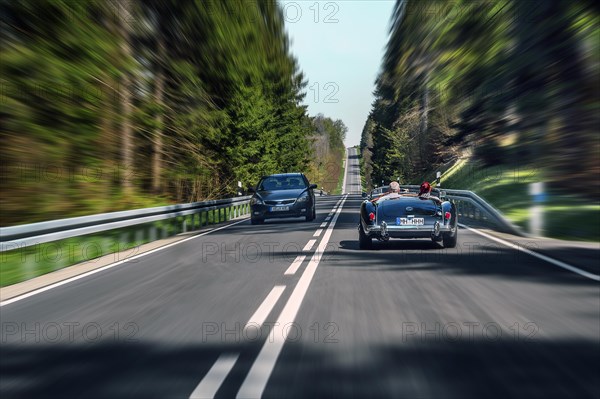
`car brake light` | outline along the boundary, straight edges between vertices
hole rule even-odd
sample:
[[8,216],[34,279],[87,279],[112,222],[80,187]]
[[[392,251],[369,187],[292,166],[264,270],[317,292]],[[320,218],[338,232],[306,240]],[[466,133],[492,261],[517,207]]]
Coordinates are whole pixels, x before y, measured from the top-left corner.
[[375,217],[375,215],[372,211],[370,214],[369,212],[369,219],[370,221],[374,221]]
[[449,212],[445,212],[445,219],[449,220],[451,217],[451,213]]

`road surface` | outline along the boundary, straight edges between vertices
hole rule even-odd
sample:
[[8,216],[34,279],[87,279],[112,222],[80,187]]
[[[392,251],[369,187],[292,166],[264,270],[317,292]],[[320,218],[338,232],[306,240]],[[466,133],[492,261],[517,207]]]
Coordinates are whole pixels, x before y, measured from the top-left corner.
[[362,192],[358,153],[356,148],[351,147],[347,149],[348,158],[347,159],[346,178],[345,180],[346,184],[343,190],[343,193],[352,194],[361,194]]
[[268,220],[264,225],[252,226],[247,220],[203,236],[197,237],[118,266],[0,307],[2,334],[0,357],[0,398],[63,397],[100,398],[132,397],[139,398],[237,397],[454,398],[514,397],[519,398],[598,398],[600,394],[600,284],[490,240],[474,232],[461,228],[456,249],[439,249],[427,240],[392,241],[365,252],[358,249],[357,230],[360,184],[356,158],[350,148],[345,196],[319,196],[316,221],[308,223],[300,220]]

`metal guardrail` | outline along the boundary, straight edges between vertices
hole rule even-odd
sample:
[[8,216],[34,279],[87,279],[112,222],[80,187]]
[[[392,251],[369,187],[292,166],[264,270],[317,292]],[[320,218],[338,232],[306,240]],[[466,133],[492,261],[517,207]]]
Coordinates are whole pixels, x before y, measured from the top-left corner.
[[[242,196],[234,198],[165,206],[126,211],[106,213],[9,227],[0,228],[0,252],[24,248],[30,246],[85,235],[180,217],[191,216],[191,229],[207,225],[210,221],[208,212],[212,212],[212,222],[217,223],[227,220],[227,216],[234,218],[250,213],[249,202],[251,196]],[[183,219],[182,231],[188,231],[187,217]],[[206,218],[202,217],[202,213],[207,213]],[[231,209],[228,215],[226,209]]]
[[[447,189],[439,187],[432,190],[437,191],[450,200],[456,205],[459,215],[471,219],[478,221],[483,221],[490,220],[496,226],[499,231],[521,236],[527,235],[518,227],[513,224],[499,211],[479,196],[473,192],[468,190]],[[416,185],[401,185],[400,187],[406,189],[419,190],[420,186]]]

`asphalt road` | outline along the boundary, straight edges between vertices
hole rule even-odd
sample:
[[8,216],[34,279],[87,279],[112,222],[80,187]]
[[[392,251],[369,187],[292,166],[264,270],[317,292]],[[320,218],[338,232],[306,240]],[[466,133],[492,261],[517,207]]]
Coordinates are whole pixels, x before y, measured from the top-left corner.
[[346,185],[343,191],[344,193],[353,194],[360,194],[362,193],[358,154],[356,148],[351,147],[347,149],[348,164],[346,175]]
[[[600,284],[490,240],[471,231],[460,229],[457,248],[441,249],[424,239],[376,243],[372,251],[359,251],[356,232],[360,195],[318,197],[317,220],[309,223],[299,220],[270,221],[254,227],[247,221],[181,243],[130,262],[1,307],[0,398],[61,397],[96,398],[136,397],[147,398],[228,397],[480,398],[491,397],[542,398],[598,398],[600,394]],[[356,163],[349,152],[347,192],[358,192]]]

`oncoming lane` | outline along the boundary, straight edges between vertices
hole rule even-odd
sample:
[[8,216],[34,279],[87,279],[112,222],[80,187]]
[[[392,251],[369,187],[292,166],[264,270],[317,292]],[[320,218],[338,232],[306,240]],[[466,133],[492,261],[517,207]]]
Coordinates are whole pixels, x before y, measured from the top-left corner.
[[[242,375],[249,369],[256,351],[267,336],[274,312],[280,311],[307,264],[297,263],[295,273],[284,274],[299,256],[311,257],[317,247],[303,250],[323,223],[328,215],[341,203],[341,197],[318,198],[316,221],[307,223],[299,219],[271,220],[260,226],[252,226],[246,222],[173,246],[136,260],[2,307],[2,345],[0,390],[2,397],[63,396],[92,397],[188,397],[198,388],[201,395],[219,386],[218,382],[228,378],[239,381],[225,386],[240,386]],[[198,387],[204,376],[208,376],[208,383]],[[100,378],[94,370],[104,370]],[[75,371],[80,378],[72,378]]]

